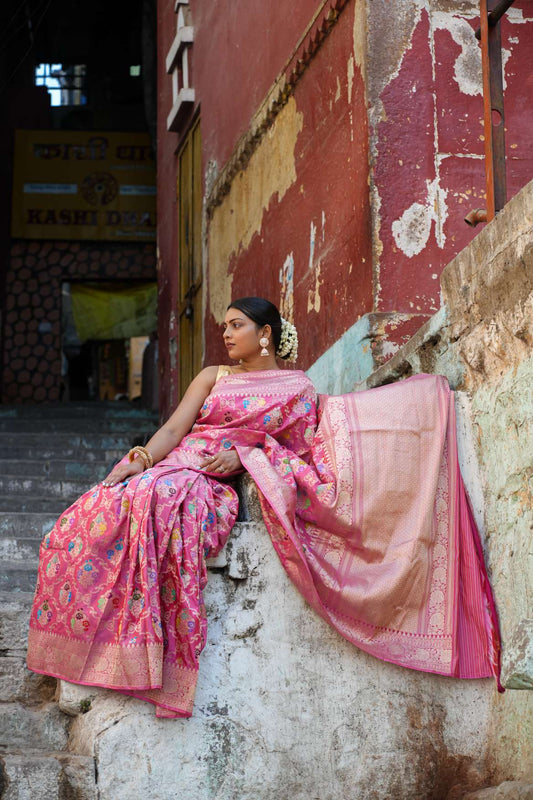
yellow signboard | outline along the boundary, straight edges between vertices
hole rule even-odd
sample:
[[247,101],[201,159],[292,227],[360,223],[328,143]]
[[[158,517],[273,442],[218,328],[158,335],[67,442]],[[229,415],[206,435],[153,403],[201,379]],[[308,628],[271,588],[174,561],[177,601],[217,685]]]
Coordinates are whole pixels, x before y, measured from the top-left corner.
[[142,241],[155,240],[156,222],[156,175],[149,135],[141,133],[115,133],[68,131],[32,131],[18,130],[16,136],[13,194],[12,236],[16,238],[81,240]]

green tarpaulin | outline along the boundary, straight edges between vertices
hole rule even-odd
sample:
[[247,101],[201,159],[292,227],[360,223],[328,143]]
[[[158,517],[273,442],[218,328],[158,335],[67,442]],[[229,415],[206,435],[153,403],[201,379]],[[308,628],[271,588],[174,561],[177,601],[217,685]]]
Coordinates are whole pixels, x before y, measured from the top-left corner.
[[71,283],[70,287],[73,315],[77,333],[80,341],[118,339],[148,335],[157,328],[157,283],[109,285],[110,286]]

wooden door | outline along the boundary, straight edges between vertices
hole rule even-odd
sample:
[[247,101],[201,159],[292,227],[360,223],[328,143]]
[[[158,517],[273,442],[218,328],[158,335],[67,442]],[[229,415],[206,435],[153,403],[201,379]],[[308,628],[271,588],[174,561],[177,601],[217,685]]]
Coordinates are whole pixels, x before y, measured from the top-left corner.
[[192,379],[201,368],[203,355],[202,277],[202,162],[200,125],[198,120],[189,133],[179,156],[178,175],[178,194],[179,256],[179,290],[178,311],[179,333],[179,394],[181,398]]

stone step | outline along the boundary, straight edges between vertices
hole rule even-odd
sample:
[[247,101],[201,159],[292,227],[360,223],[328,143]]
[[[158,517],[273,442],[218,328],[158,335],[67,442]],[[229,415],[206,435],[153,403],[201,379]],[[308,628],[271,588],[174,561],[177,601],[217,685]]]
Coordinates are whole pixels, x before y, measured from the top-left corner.
[[[12,494],[0,488],[0,514],[12,512],[40,512],[58,516],[64,511],[89,487],[82,483],[75,485],[71,483],[52,484],[55,488],[50,495],[43,494],[47,489],[49,482],[41,480],[34,483],[29,479],[29,489],[24,480],[11,478],[18,490]],[[256,487],[249,475],[244,475],[238,481],[237,488],[240,503],[238,521],[253,521],[263,519]],[[65,490],[70,487],[70,493]]]
[[71,719],[61,712],[56,703],[47,703],[35,709],[15,703],[1,703],[0,708],[0,740],[9,752],[24,750],[29,744],[34,750],[57,751],[62,750],[66,747],[68,739],[68,731]]
[[49,702],[53,700],[56,692],[57,682],[55,678],[35,673],[29,670],[26,666],[25,656],[21,655],[0,657],[0,702],[21,702],[27,705],[39,705],[44,702]]
[[10,562],[18,562],[35,561],[39,556],[40,538],[16,537],[0,537],[0,563],[5,561]]
[[18,562],[34,561],[38,559],[40,544],[45,534],[51,530],[59,515],[30,513],[0,513],[0,560]]
[[38,566],[38,560],[32,558],[24,561],[20,560],[2,560],[0,563],[0,590],[4,591],[21,592],[30,592],[34,591],[36,583]]
[[65,403],[56,403],[33,405],[0,405],[0,418],[45,418],[50,417],[61,418],[81,418],[89,416],[96,418],[125,418],[146,420],[157,423],[158,415],[152,411],[124,403],[109,403],[94,401],[95,402]]
[[38,494],[53,498],[64,498],[66,503],[70,498],[75,498],[87,491],[98,483],[94,478],[82,480],[54,480],[46,478],[28,478],[4,474],[0,476],[0,497],[12,497],[16,495],[30,496]]
[[23,754],[3,754],[4,777],[5,787],[2,794],[2,800],[96,800],[97,795],[94,758],[90,756],[83,756],[66,753],[39,753],[28,751]]
[[46,513],[12,513],[0,513],[0,541],[5,538],[10,539],[20,537],[34,539],[40,541],[45,534],[49,531],[57,519],[57,515]]
[[157,426],[144,420],[139,420],[136,426],[132,420],[127,418],[117,419],[112,418],[108,419],[92,418],[88,415],[79,419],[74,418],[56,419],[43,419],[39,418],[25,419],[17,417],[0,419],[0,431],[9,432],[19,432],[28,433],[32,432],[53,434],[70,432],[75,433],[97,432],[102,433],[119,433],[130,432],[134,434],[141,435],[147,432],[155,432]]
[[20,655],[25,653],[30,613],[33,600],[33,592],[18,592],[0,591],[0,650],[8,655]]
[[6,495],[0,495],[0,514],[17,512],[32,513],[48,513],[57,517],[67,508],[70,506],[79,495],[73,495],[70,497],[56,497],[42,496],[36,494],[31,496],[17,495],[10,496]]
[[36,478],[43,477],[56,480],[79,480],[100,481],[106,476],[113,466],[113,462],[97,461],[86,462],[78,455],[79,460],[49,459],[37,458],[39,459],[22,460],[7,458],[0,459],[0,475],[21,476],[28,478]]
[[9,447],[7,453],[10,460],[25,461],[31,460],[36,462],[45,460],[54,461],[67,461],[112,463],[122,458],[130,448],[130,442],[125,442],[124,446],[115,448],[102,448],[98,446],[91,450],[86,447],[58,446],[48,440],[43,440],[34,445],[20,446],[14,445]]
[[13,447],[28,449],[28,448],[42,450],[60,448],[70,448],[75,449],[79,452],[90,450],[118,449],[122,452],[127,451],[132,445],[133,441],[145,438],[136,431],[117,433],[106,433],[96,432],[88,433],[58,432],[52,436],[48,433],[32,432],[28,433],[20,432],[10,432],[0,431],[0,451],[4,452]]
[[[0,592],[34,592],[37,576],[40,539],[25,537],[11,537],[7,536],[0,539]],[[225,567],[227,562],[226,548],[225,547],[217,557],[208,561],[208,568],[213,569]],[[249,523],[238,522],[234,528],[233,539],[235,540],[243,526],[253,524]]]

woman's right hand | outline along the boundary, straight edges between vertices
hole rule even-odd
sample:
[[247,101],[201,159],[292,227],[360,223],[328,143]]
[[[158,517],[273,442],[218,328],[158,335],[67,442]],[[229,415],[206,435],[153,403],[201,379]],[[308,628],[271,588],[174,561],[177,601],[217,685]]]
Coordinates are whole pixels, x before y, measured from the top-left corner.
[[102,482],[102,485],[106,488],[112,487],[118,483],[122,482],[128,478],[140,473],[144,471],[144,465],[142,459],[136,458],[133,462],[124,464],[117,465]]

